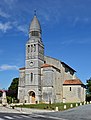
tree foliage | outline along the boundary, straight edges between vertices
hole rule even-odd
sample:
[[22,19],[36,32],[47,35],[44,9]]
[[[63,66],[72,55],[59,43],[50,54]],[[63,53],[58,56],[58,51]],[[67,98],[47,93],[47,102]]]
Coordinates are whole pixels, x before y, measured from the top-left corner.
[[7,94],[7,96],[14,98],[12,99],[17,99],[18,89],[18,84],[19,78],[14,78],[11,83],[11,84],[8,89]]
[[86,101],[91,101],[91,76],[90,79],[87,80],[86,89]]
[[0,92],[0,97],[2,97],[2,92]]

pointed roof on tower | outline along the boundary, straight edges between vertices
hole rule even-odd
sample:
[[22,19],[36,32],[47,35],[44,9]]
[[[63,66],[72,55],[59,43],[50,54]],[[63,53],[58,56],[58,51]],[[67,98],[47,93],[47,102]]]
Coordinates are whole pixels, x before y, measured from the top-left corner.
[[41,27],[38,19],[36,15],[36,11],[34,11],[34,16],[31,22],[30,27],[30,32],[33,31],[40,31],[41,33]]

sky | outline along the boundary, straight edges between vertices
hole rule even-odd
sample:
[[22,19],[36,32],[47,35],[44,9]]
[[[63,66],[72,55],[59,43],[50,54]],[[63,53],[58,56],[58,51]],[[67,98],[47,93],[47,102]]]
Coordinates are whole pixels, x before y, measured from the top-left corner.
[[41,25],[42,31],[42,40],[44,44],[45,48],[45,55],[58,59],[64,62],[77,71],[76,74],[79,79],[85,84],[86,84],[86,80],[90,78],[91,76],[91,0],[0,0],[0,89],[8,89],[13,79],[14,78],[19,77],[19,68],[24,67],[25,65],[25,45],[28,40],[29,36],[28,34],[29,30],[29,26],[34,15],[34,10],[36,10],[36,13]]

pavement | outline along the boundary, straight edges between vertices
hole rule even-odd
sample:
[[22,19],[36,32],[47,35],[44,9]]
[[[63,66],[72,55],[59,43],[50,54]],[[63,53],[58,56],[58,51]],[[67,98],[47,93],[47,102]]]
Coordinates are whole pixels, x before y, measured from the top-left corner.
[[34,109],[26,108],[14,107],[14,110],[12,107],[8,106],[4,107],[5,106],[0,106],[0,112],[9,113],[22,113],[26,114],[39,113],[51,112],[55,112],[51,110],[44,110]]
[[47,110],[35,109],[31,108],[33,109],[27,108],[23,108],[15,107],[15,110],[20,112],[28,114],[35,113],[42,113],[53,112],[55,112],[51,110]]

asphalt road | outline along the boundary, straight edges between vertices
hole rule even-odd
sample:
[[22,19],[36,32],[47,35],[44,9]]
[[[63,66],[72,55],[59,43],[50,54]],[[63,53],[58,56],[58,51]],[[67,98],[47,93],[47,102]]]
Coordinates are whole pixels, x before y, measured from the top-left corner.
[[91,104],[87,105],[85,105],[74,108],[68,110],[57,112],[45,112],[43,113],[34,111],[33,113],[33,111],[29,113],[25,112],[26,113],[21,113],[21,112],[14,109],[10,109],[2,107],[0,107],[0,120],[91,120]]
[[67,110],[59,112],[50,113],[46,113],[43,115],[46,115],[49,116],[47,115],[55,117],[57,116],[58,118],[62,118],[68,120],[91,120],[91,104],[87,105],[85,105],[74,108]]
[[39,115],[38,113],[36,114],[31,113],[33,114],[27,114],[13,113],[0,113],[0,120],[66,120],[64,119],[63,119],[56,117],[51,116],[47,115],[49,116],[45,115]]
[[40,110],[34,109],[30,109],[22,108],[22,111],[21,108],[16,109],[18,108],[13,109],[9,107],[0,107],[0,120],[65,120],[57,117],[50,116],[46,114],[47,115],[40,115],[43,113],[47,112],[47,113],[51,111]]

